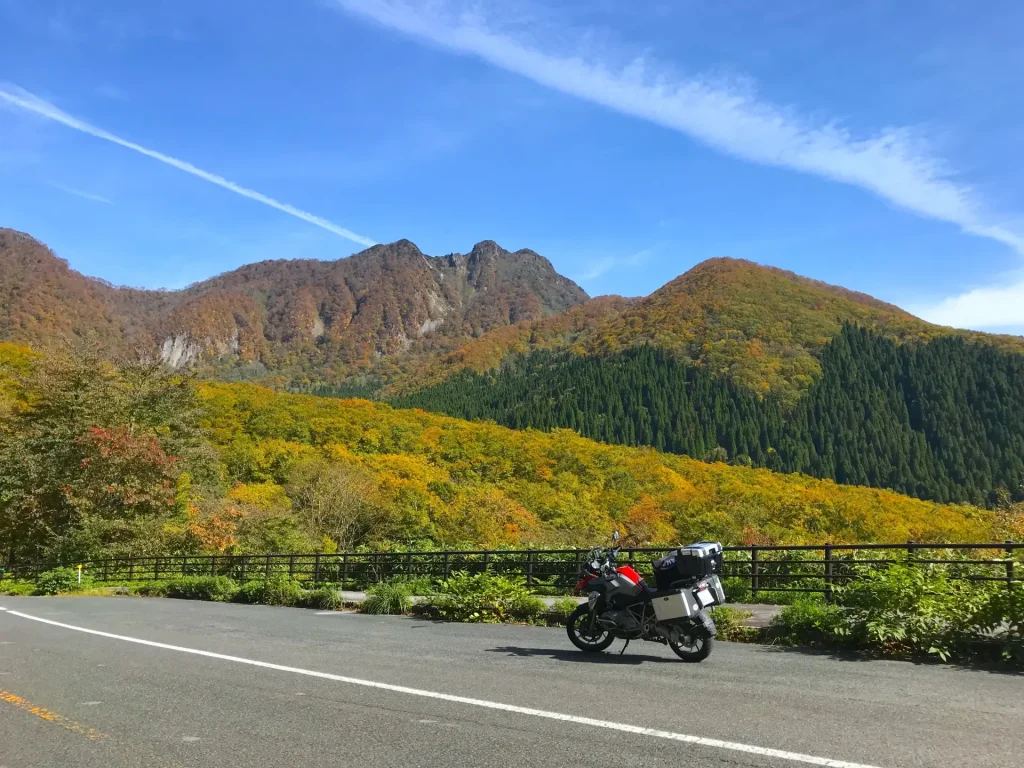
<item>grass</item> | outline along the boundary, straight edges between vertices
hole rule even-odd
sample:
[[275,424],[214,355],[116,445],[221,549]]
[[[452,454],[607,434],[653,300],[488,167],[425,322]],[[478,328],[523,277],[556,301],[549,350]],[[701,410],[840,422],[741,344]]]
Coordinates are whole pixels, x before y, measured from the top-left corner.
[[25,596],[34,595],[37,589],[35,583],[31,582],[5,582],[0,585],[0,595],[9,596]]
[[399,581],[381,583],[370,587],[367,591],[367,599],[362,603],[361,610],[365,613],[379,615],[400,615],[408,613],[412,607],[412,589],[408,583]]

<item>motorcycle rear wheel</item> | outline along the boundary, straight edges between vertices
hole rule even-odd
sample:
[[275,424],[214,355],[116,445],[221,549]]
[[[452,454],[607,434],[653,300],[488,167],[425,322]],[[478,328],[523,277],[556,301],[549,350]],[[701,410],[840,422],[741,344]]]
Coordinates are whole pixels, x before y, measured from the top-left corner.
[[683,643],[676,643],[670,640],[668,642],[669,646],[677,656],[685,662],[692,663],[700,662],[708,658],[713,649],[714,641],[714,637],[707,635],[696,635],[691,638],[691,645],[686,645]]
[[590,624],[591,615],[587,605],[583,603],[567,619],[566,628],[568,636],[573,645],[583,652],[601,652],[605,650],[613,643],[615,638],[603,627],[595,626],[592,630]]

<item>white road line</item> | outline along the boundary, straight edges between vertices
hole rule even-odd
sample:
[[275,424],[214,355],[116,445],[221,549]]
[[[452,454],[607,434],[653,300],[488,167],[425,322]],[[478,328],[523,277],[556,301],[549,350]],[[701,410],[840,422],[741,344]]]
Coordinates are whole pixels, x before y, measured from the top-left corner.
[[869,765],[714,739],[573,715],[378,682],[265,662],[109,633],[54,621],[11,610],[0,608],[10,615],[66,629],[136,644],[257,667],[398,693],[530,716],[692,744],[831,768],[877,768]]

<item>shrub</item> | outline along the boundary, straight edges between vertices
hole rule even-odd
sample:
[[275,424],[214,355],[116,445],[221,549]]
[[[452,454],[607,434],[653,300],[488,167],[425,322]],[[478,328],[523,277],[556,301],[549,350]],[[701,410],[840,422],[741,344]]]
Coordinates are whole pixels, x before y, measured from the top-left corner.
[[845,645],[862,650],[900,658],[933,656],[943,660],[969,660],[987,648],[995,648],[1003,659],[1019,664],[1024,663],[1024,588],[1007,589],[1001,585],[987,585],[952,579],[942,570],[933,566],[898,563],[883,569],[860,566],[856,572],[857,579],[835,591],[842,607],[810,602],[800,602],[784,609],[773,625],[782,639],[795,643],[813,645]]
[[743,642],[751,639],[752,635],[759,635],[758,630],[745,626],[745,621],[753,615],[750,611],[746,611],[726,606],[716,606],[711,610],[710,614],[715,623],[718,638],[722,640]]
[[81,583],[79,583],[78,569],[62,567],[53,569],[40,574],[36,582],[36,593],[43,595],[54,595],[69,592],[74,592],[92,585],[92,578],[83,573]]
[[509,617],[516,621],[531,623],[543,623],[543,617],[547,612],[547,605],[541,598],[529,594],[518,596],[512,600],[509,609]]
[[253,604],[284,606],[292,606],[297,604],[303,599],[304,593],[300,583],[287,577],[278,576],[270,578],[247,582],[240,587],[235,597],[238,602]]
[[380,615],[399,615],[408,613],[412,606],[411,596],[412,591],[408,583],[398,581],[382,582],[371,587],[367,591],[367,599],[363,602],[361,609],[364,613]]
[[148,597],[165,597],[167,593],[169,582],[163,581],[147,581],[145,582],[135,582],[129,585],[129,594]]
[[846,611],[841,607],[812,600],[802,600],[783,608],[781,614],[773,619],[772,626],[775,634],[785,641],[793,644],[815,646],[824,646],[844,643],[850,641],[850,624]]
[[5,582],[0,583],[0,595],[9,596],[26,596],[35,594],[37,589],[36,584],[29,582]]
[[946,661],[969,645],[971,638],[970,620],[980,609],[986,590],[964,582],[952,582],[943,571],[935,567],[898,563],[883,569],[858,568],[858,579],[837,591],[838,598],[849,610],[848,618],[853,641],[863,647],[900,657],[934,655]]
[[545,610],[543,602],[531,595],[522,583],[489,573],[468,574],[464,572],[457,572],[443,583],[439,593],[432,596],[430,601],[440,618],[453,621],[497,623],[512,620],[533,620]]
[[299,603],[301,607],[311,608],[321,610],[337,610],[341,608],[343,604],[341,597],[336,586],[322,586],[314,590],[307,592],[301,599]]
[[550,616],[562,622],[566,621],[573,611],[577,608],[579,604],[577,600],[571,597],[565,597],[554,601],[549,611]]
[[193,576],[173,579],[161,585],[162,595],[171,598],[200,600],[224,602],[231,600],[239,590],[238,585],[229,578],[222,576]]
[[988,597],[972,618],[979,634],[995,644],[1002,659],[1024,667],[1024,586],[1016,584],[1012,590],[1008,590],[1000,585],[992,590]]

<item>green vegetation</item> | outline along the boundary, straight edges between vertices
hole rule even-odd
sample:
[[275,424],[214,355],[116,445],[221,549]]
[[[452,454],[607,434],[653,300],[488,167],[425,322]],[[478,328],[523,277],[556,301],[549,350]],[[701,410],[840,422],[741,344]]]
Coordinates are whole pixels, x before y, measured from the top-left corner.
[[238,585],[229,578],[221,576],[197,576],[193,577],[184,577],[167,581],[162,585],[162,596],[172,598],[227,602],[235,598],[239,590]]
[[710,614],[715,623],[718,639],[739,642],[752,642],[760,637],[760,631],[756,628],[744,626],[744,622],[753,615],[750,611],[745,611],[725,605],[712,608]]
[[488,419],[516,429],[570,428],[589,438],[612,444],[644,445],[697,458],[806,474],[847,484],[886,488],[924,499],[995,506],[1024,502],[1024,356],[950,337],[905,346],[863,329],[846,326],[820,352],[821,375],[791,407],[772,394],[762,399],[706,368],[686,364],[666,351],[645,346],[605,358],[541,352],[505,363],[499,372],[484,374],[465,371],[441,383],[391,401],[398,407],[416,407],[469,419]]
[[286,577],[272,577],[272,578],[246,582],[239,587],[233,599],[237,602],[252,604],[280,606],[294,606],[299,604],[305,596],[301,583]]
[[999,660],[1016,664],[1024,664],[1024,633],[1024,587],[973,583],[949,578],[945,571],[934,566],[898,564],[881,569],[861,566],[857,569],[859,578],[837,591],[837,605],[826,605],[818,601],[804,600],[785,608],[775,621],[771,634],[777,639],[795,644],[837,648],[899,658],[915,659],[928,658],[958,662]]
[[41,595],[53,595],[79,591],[92,585],[92,580],[83,575],[80,582],[78,569],[72,568],[57,568],[41,573],[35,583],[37,593]]
[[548,616],[560,623],[564,623],[572,613],[578,607],[579,602],[572,597],[565,597],[555,600],[548,612]]
[[27,596],[36,594],[37,586],[35,582],[20,582],[4,581],[0,583],[0,595],[11,596]]
[[521,582],[488,573],[470,574],[460,572],[451,575],[442,585],[438,593],[430,597],[429,604],[440,618],[451,621],[486,623],[498,623],[512,621],[537,621],[547,610],[542,600],[532,595]]
[[364,613],[382,615],[400,615],[408,613],[412,607],[411,597],[414,593],[409,584],[401,581],[390,581],[374,585],[367,590],[367,598],[362,604],[361,609]]
[[300,601],[299,606],[307,608],[311,608],[324,611],[331,610],[340,610],[344,605],[338,590],[338,585],[329,586],[325,585],[306,592]]

